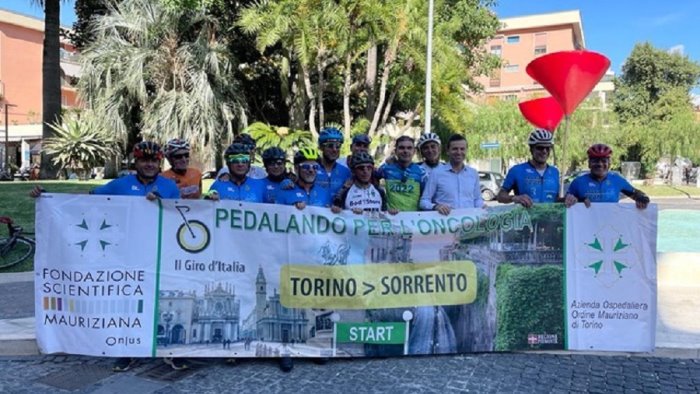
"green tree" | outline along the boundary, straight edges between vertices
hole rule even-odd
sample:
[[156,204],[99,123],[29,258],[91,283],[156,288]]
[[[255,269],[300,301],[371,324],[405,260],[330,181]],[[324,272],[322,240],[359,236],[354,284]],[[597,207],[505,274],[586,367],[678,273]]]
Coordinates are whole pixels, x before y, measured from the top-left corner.
[[697,157],[700,146],[697,136],[700,127],[695,119],[689,93],[700,81],[700,65],[683,55],[671,53],[655,48],[649,43],[637,44],[623,66],[621,77],[615,81],[616,89],[612,102],[613,108],[620,121],[620,132],[617,144],[621,149],[623,160],[642,162],[644,173],[648,174],[653,171],[658,160],[663,156],[676,156]]
[[138,133],[141,137],[162,141],[176,137],[188,139],[204,158],[220,160],[221,147],[246,123],[245,104],[237,83],[232,77],[232,59],[218,35],[219,26],[216,20],[200,10],[193,10],[183,7],[167,7],[157,1],[139,0],[126,0],[109,8],[109,13],[95,18],[92,27],[95,40],[86,47],[81,57],[83,76],[79,84],[81,97],[123,141],[133,142]]
[[106,132],[104,127],[93,113],[87,111],[80,114],[74,113],[65,115],[61,124],[54,123],[49,125],[55,132],[55,136],[44,140],[44,148],[52,157],[53,163],[59,166],[60,171],[67,170],[77,173],[81,179],[85,179],[92,168],[104,164],[105,158],[119,153],[119,143],[110,133]]
[[[284,57],[288,67],[299,71],[289,75],[298,75],[304,88],[291,92],[296,97],[288,102],[308,104],[307,124],[312,132],[328,120],[342,122],[348,134],[352,123],[369,121],[367,132],[373,137],[399,113],[407,120],[405,128],[410,128],[419,120],[423,102],[427,16],[427,3],[419,0],[388,0],[383,2],[318,0],[285,0],[253,3],[242,11],[237,23],[246,32],[255,36],[258,50],[262,52],[279,45],[290,50]],[[472,77],[497,64],[481,47],[484,40],[495,33],[499,21],[488,10],[489,1],[467,0],[437,0],[435,18],[433,93],[435,115],[442,118],[455,129],[461,129],[465,116],[465,87],[478,88]],[[327,107],[337,95],[344,97],[338,109],[329,116]]]
[[690,105],[689,91],[700,82],[700,65],[687,57],[676,53],[671,53],[655,48],[649,42],[636,45],[623,66],[621,76],[615,80],[615,91],[612,101],[613,108],[623,123],[632,122],[645,122],[652,118],[658,119],[668,114],[651,108],[662,98],[672,91],[685,91],[685,98],[680,102]]

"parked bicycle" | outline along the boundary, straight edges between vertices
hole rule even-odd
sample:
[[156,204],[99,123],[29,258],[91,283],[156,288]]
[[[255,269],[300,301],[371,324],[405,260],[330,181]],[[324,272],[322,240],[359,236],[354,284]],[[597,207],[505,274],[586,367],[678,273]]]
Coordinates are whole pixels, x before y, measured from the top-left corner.
[[6,224],[8,229],[8,236],[4,237],[0,236],[0,269],[12,266],[21,263],[33,255],[35,248],[35,241],[31,238],[25,236],[22,227],[13,223],[11,218],[2,216],[0,219],[0,224]]

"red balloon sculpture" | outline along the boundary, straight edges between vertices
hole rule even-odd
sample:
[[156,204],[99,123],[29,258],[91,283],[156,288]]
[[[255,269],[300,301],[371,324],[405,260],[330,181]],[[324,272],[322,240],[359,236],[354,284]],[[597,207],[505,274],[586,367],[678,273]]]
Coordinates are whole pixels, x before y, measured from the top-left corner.
[[526,72],[537,81],[557,100],[567,117],[573,113],[577,107],[593,89],[600,80],[610,65],[610,60],[603,55],[595,52],[583,50],[556,52],[542,56],[530,62],[526,68]]
[[519,103],[519,108],[524,117],[532,124],[536,127],[545,129],[554,132],[561,120],[564,114],[558,102],[552,97],[545,97],[531,100]]

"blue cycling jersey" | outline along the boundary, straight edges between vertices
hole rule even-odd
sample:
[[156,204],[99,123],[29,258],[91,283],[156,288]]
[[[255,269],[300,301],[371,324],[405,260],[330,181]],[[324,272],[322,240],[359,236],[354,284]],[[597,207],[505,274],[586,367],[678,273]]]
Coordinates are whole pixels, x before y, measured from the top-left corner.
[[556,202],[559,192],[559,170],[553,166],[547,165],[542,176],[539,174],[534,166],[529,161],[514,166],[509,170],[501,188],[509,193],[512,189],[516,195],[527,195],[536,203],[547,203]]
[[419,201],[427,179],[425,171],[419,164],[412,163],[406,168],[401,167],[398,163],[389,163],[381,166],[378,170],[376,176],[385,180],[387,204],[388,208],[397,209],[401,211],[417,211],[419,208]]
[[590,202],[619,202],[619,196],[622,191],[630,194],[634,192],[632,185],[623,177],[615,172],[608,172],[607,176],[601,180],[597,180],[589,173],[580,176],[574,179],[568,189],[568,194],[572,194],[582,203],[587,197]]
[[331,201],[331,196],[327,188],[314,184],[308,193],[303,189],[297,185],[292,189],[282,190],[277,194],[277,204],[286,205],[292,205],[298,202],[305,202],[308,206],[330,207]]
[[265,192],[263,198],[263,203],[270,203],[275,204],[277,196],[282,189],[281,187],[282,183],[286,178],[279,182],[271,180],[269,177],[263,179],[265,186]]
[[351,173],[350,169],[335,162],[330,173],[326,171],[325,167],[320,163],[315,182],[315,185],[329,189],[331,196],[335,196],[346,181],[351,177]]
[[262,179],[254,179],[247,176],[243,183],[239,185],[232,181],[233,180],[224,182],[218,180],[213,183],[210,188],[210,191],[214,190],[218,192],[221,200],[226,199],[241,201],[263,203],[266,189],[265,188],[265,181]]
[[139,181],[138,177],[134,174],[131,174],[115,179],[106,184],[93,189],[90,193],[100,195],[144,196],[150,192],[156,192],[161,198],[168,199],[175,199],[180,198],[180,192],[176,184],[173,180],[165,178],[159,175],[155,177],[155,181],[145,185]]

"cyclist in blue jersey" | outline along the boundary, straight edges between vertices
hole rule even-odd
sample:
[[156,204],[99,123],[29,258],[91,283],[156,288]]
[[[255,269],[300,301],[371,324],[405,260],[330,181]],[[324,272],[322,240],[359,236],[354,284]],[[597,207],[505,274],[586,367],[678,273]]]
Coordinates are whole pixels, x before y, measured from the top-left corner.
[[617,173],[609,171],[612,152],[611,148],[604,144],[594,144],[587,151],[590,173],[582,175],[573,180],[568,190],[565,200],[565,206],[570,207],[579,202],[583,202],[587,208],[593,202],[615,203],[619,202],[620,192],[634,200],[637,208],[641,209],[645,209],[650,201],[648,196],[641,191],[635,188],[623,177]]
[[347,157],[338,159],[336,162],[350,168],[350,159],[353,154],[360,152],[369,152],[369,147],[371,143],[371,138],[366,134],[358,134],[353,136],[350,148],[351,153]]
[[251,164],[247,176],[254,179],[264,179],[267,175],[265,169],[259,166],[255,165],[256,150],[257,148],[256,141],[249,134],[245,133],[241,133],[234,138],[233,143],[238,143],[246,145],[248,148],[250,156],[250,162]]
[[387,207],[401,211],[415,211],[419,210],[419,201],[426,182],[426,177],[424,169],[418,164],[412,162],[413,156],[415,151],[413,138],[406,136],[400,136],[395,143],[395,155],[396,159],[389,163],[383,164],[376,173],[377,178],[384,179],[387,198]]
[[441,140],[437,134],[431,132],[429,133],[423,133],[419,138],[417,145],[420,155],[423,159],[423,162],[419,163],[420,167],[424,170],[427,177],[435,169],[445,164],[444,162],[440,161],[441,145]]
[[[113,180],[106,184],[93,189],[90,193],[104,195],[144,196],[149,200],[154,200],[159,197],[162,198],[173,199],[180,198],[180,192],[175,182],[159,175],[161,162],[163,158],[163,153],[159,145],[150,141],[145,141],[135,144],[133,151],[136,173],[127,175]],[[37,186],[30,193],[30,197],[37,197],[44,191],[41,187]]]
[[289,179],[289,174],[286,168],[286,152],[278,147],[271,147],[262,152],[262,157],[265,169],[268,175],[264,178],[265,184],[265,192],[263,202],[268,203],[275,203],[278,194],[282,189],[282,185],[284,181]]
[[339,152],[344,140],[342,132],[338,129],[334,127],[327,127],[320,131],[318,143],[322,154],[319,160],[320,167],[316,178],[316,182],[319,186],[328,188],[331,196],[334,196],[347,180],[352,176],[349,168],[338,163]]
[[331,203],[331,197],[328,188],[320,186],[317,181],[317,174],[320,166],[318,163],[318,152],[312,148],[302,148],[294,155],[294,165],[297,178],[296,182],[293,188],[280,191],[276,203],[284,205],[293,205],[302,211],[306,206],[312,206],[329,207]]
[[497,200],[501,203],[516,203],[528,208],[535,203],[550,203],[562,201],[559,197],[559,170],[554,166],[547,163],[548,159],[553,148],[553,133],[544,129],[535,129],[529,134],[528,143],[532,157],[529,161],[514,166],[509,170],[497,196]]
[[247,145],[239,143],[232,143],[226,150],[224,155],[231,177],[229,181],[222,181],[218,180],[213,183],[210,188],[206,198],[214,200],[227,199],[250,202],[262,203],[264,199],[265,189],[265,181],[261,179],[253,179],[247,175],[250,169],[250,151]]

